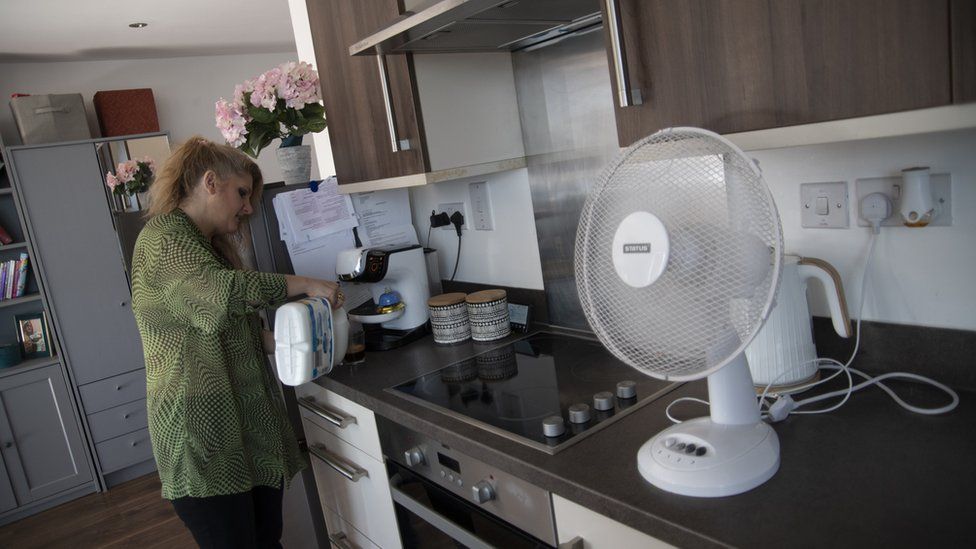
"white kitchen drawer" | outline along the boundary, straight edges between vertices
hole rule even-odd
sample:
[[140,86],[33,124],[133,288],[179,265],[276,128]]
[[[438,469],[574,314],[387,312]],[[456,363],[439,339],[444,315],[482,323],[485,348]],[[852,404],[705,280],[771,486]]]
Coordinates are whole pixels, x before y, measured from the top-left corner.
[[308,420],[304,420],[304,426],[319,497],[323,507],[333,511],[383,549],[399,549],[401,545],[385,465],[381,462]]
[[582,541],[582,545],[572,545],[584,549],[674,549],[673,546],[654,538],[614,520],[583,507],[556,494],[552,494],[558,541],[559,545],[568,544],[578,539]]
[[382,461],[382,457],[375,417],[372,411],[352,401],[314,383],[307,383],[297,387],[296,392],[302,416],[308,420],[366,453],[377,460]]
[[329,535],[330,544],[333,549],[382,549],[347,522],[342,519],[339,515],[327,507],[323,507],[323,511],[326,524]]

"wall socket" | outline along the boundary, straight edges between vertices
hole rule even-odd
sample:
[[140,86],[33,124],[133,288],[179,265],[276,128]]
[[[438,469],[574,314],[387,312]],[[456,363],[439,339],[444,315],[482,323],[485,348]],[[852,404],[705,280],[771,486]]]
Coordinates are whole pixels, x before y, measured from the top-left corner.
[[[865,196],[874,192],[880,192],[888,196],[892,203],[892,214],[883,222],[881,226],[903,226],[903,221],[899,213],[903,179],[899,176],[893,177],[867,178],[857,179],[855,183],[858,205]],[[934,210],[930,226],[952,226],[951,189],[951,175],[947,173],[933,173],[930,177],[930,185],[933,197],[933,204]],[[869,226],[870,224],[858,215],[857,221],[859,226]]]
[[469,193],[472,205],[473,226],[477,230],[489,231],[493,230],[493,218],[491,205],[487,182],[473,182],[469,184]]
[[[461,228],[464,230],[468,228],[468,216],[465,211],[465,207],[463,202],[456,202],[452,203],[442,203],[437,205],[437,212],[445,212],[449,217],[453,215],[454,212],[459,212],[464,216],[465,221]],[[453,224],[449,224],[440,228],[443,230],[455,231]]]

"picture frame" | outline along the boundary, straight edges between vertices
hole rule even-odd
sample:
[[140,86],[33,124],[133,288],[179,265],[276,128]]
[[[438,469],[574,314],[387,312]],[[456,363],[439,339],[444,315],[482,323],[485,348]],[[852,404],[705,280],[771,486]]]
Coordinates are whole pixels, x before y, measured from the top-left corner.
[[44,312],[15,315],[18,341],[20,345],[21,355],[26,359],[52,356],[52,348],[48,324]]

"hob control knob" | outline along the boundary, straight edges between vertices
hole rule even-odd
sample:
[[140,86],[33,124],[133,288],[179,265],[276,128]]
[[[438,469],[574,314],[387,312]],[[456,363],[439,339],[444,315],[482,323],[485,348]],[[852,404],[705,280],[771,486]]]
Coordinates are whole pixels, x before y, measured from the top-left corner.
[[597,410],[603,411],[612,410],[614,407],[613,394],[607,391],[597,393],[593,396],[594,408]]
[[584,403],[579,403],[569,406],[569,419],[571,423],[578,424],[583,424],[589,422],[591,418],[590,406]]
[[544,434],[547,437],[553,438],[561,436],[565,433],[565,426],[563,418],[560,416],[549,416],[542,421]]
[[495,499],[495,491],[491,484],[487,480],[483,480],[472,486],[472,497],[477,503],[482,504]]
[[409,449],[404,452],[404,458],[407,465],[412,467],[420,465],[426,465],[426,459],[420,447],[416,446]]
[[628,380],[617,383],[616,387],[617,397],[621,399],[626,399],[635,398],[637,394],[636,389],[636,382]]

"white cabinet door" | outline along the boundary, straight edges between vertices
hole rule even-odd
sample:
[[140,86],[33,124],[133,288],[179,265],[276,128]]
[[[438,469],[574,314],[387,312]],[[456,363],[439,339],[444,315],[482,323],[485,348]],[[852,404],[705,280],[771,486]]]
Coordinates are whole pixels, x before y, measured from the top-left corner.
[[305,419],[304,426],[321,505],[332,511],[383,549],[399,549],[401,545],[385,465],[362,451]]
[[303,419],[311,422],[368,454],[376,460],[382,461],[382,457],[375,417],[371,410],[322,387],[313,382],[297,386],[296,391]]
[[329,534],[330,545],[334,549],[381,549],[364,535],[330,509],[324,506],[323,510],[326,524]]
[[674,549],[670,545],[561,497],[553,493],[553,500],[558,542],[562,544],[569,544],[577,538],[583,542],[582,546],[573,544],[573,549]]

